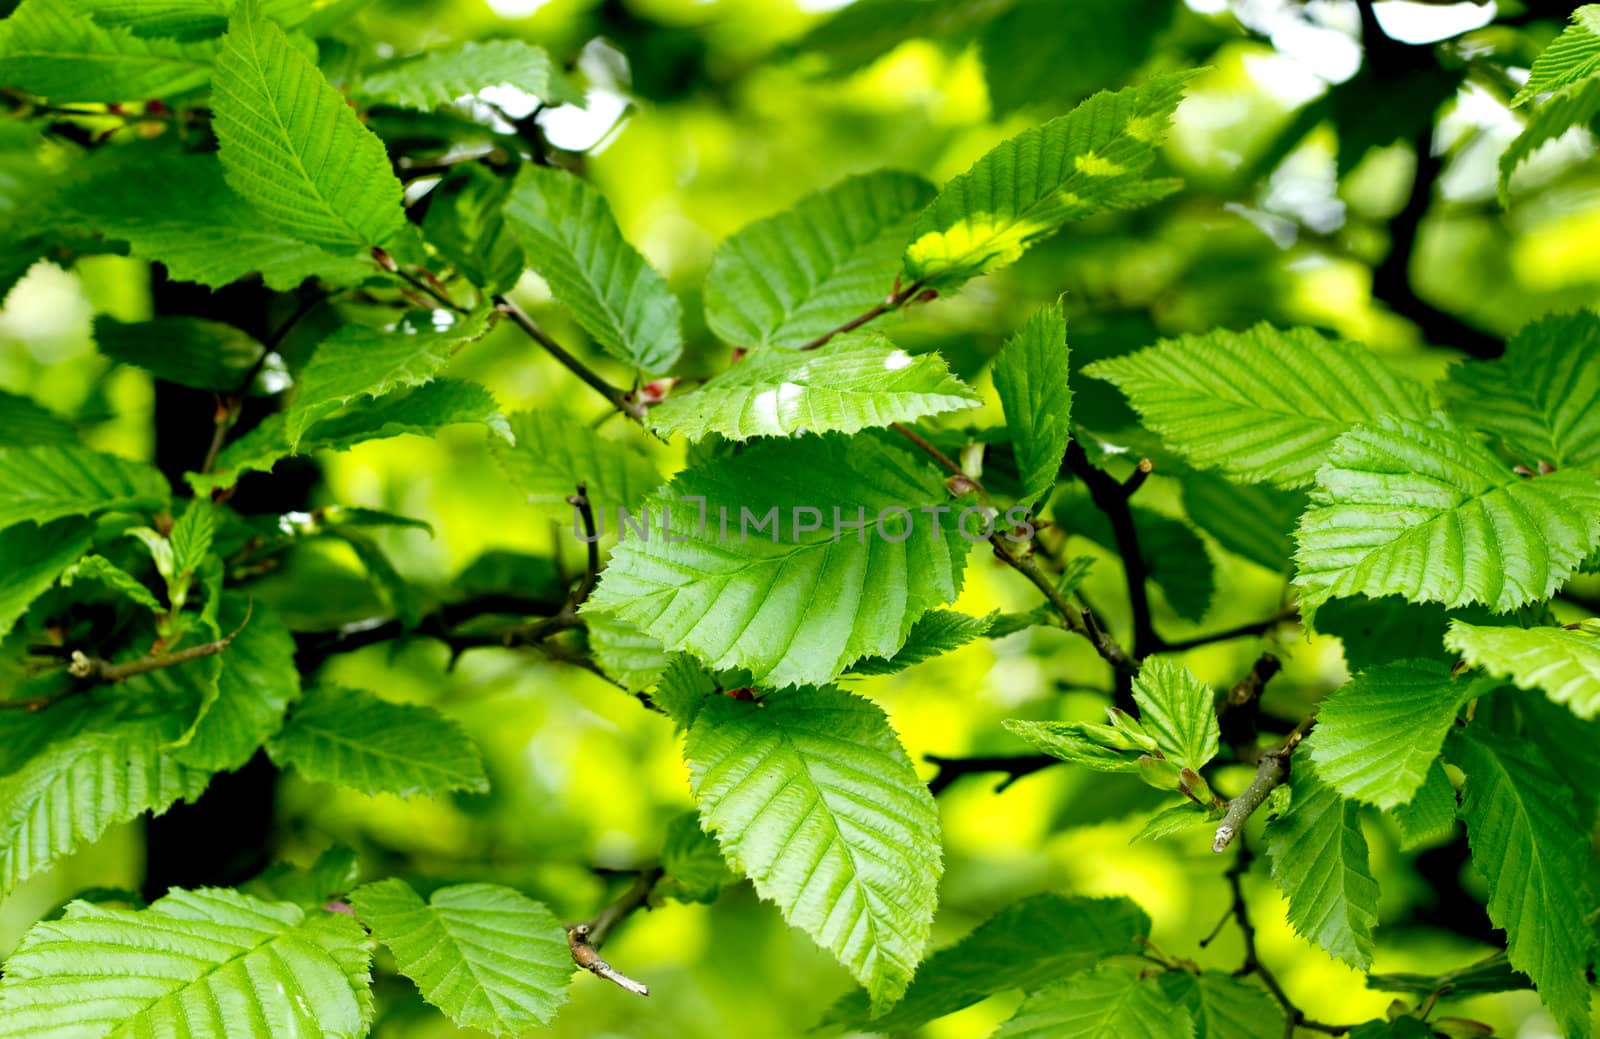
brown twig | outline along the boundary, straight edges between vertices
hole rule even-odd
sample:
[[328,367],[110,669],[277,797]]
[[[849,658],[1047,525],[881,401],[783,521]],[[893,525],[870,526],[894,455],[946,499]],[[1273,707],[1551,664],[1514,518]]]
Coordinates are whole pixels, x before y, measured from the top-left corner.
[[1054,765],[1061,764],[1063,760],[1049,755],[985,756],[962,758],[925,754],[924,760],[938,767],[928,784],[930,795],[937,796],[962,776],[991,773],[1005,773],[1004,777],[995,785],[994,792],[1001,792],[1020,779]]
[[612,385],[560,345],[537,325],[529,315],[506,296],[494,296],[494,304],[499,311],[507,316],[526,334],[541,346],[566,368],[603,396],[618,411],[636,420],[642,420],[648,409],[635,395],[627,393]]
[[1094,504],[1105,516],[1111,527],[1114,541],[1123,565],[1133,629],[1132,658],[1140,659],[1165,647],[1154,629],[1146,584],[1148,569],[1140,548],[1138,533],[1133,520],[1124,484],[1094,466],[1080,444],[1075,439],[1068,447],[1065,464],[1068,469],[1084,483]]
[[846,333],[862,326],[885,314],[898,309],[911,301],[925,301],[933,298],[933,290],[923,291],[925,283],[919,280],[901,289],[897,283],[894,291],[882,301],[860,315],[802,345],[799,349],[809,351],[823,346],[835,336]]
[[612,982],[627,991],[642,996],[648,996],[649,988],[612,967],[598,951],[616,925],[637,910],[648,907],[648,901],[656,885],[664,875],[663,870],[658,867],[641,871],[621,896],[604,907],[591,919],[568,927],[568,940],[574,962],[599,977]]
[[1280,744],[1262,753],[1258,759],[1256,772],[1245,791],[1228,802],[1213,842],[1213,852],[1222,853],[1239,836],[1249,818],[1265,801],[1274,789],[1288,777],[1289,765],[1293,752],[1314,722],[1315,713],[1307,715]]
[[1233,639],[1264,635],[1281,624],[1298,619],[1299,615],[1298,605],[1291,603],[1266,619],[1241,625],[1218,632],[1172,641],[1163,641],[1162,648],[1167,651],[1178,652]]
[[587,555],[585,572],[571,598],[569,605],[574,611],[585,602],[595,583],[600,569],[599,546],[593,507],[587,495],[587,484],[580,481],[577,485],[577,493],[567,498],[567,502],[575,507],[583,524],[586,540]]
[[75,678],[104,683],[118,683],[134,676],[179,665],[224,652],[249,622],[253,606],[252,602],[247,608],[245,617],[237,629],[227,635],[212,641],[168,653],[150,654],[130,661],[116,663],[92,656],[80,650],[71,651],[67,672]]
[[1254,744],[1259,730],[1260,697],[1265,686],[1281,669],[1282,665],[1278,657],[1270,653],[1263,653],[1244,677],[1230,688],[1217,704],[1217,716],[1223,741],[1243,758],[1245,749]]

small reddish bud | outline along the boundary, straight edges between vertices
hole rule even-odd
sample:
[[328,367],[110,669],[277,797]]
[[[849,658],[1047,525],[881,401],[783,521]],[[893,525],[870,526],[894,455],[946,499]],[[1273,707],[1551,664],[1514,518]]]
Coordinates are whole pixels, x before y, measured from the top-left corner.
[[947,478],[945,482],[947,489],[952,496],[959,497],[975,492],[979,487],[971,478],[963,474],[957,474]]
[[146,111],[152,114],[160,115],[168,113],[170,110],[162,100],[158,99],[150,99],[146,105]]
[[738,363],[744,359],[748,352],[746,348],[742,347],[735,347],[732,353],[732,358],[730,363]]
[[925,303],[930,302],[938,298],[939,294],[938,290],[930,288],[922,291],[915,296],[912,302],[917,303]]
[[665,377],[648,382],[641,387],[638,392],[639,399],[648,404],[658,403],[667,397],[679,380],[677,377]]
[[756,698],[754,689],[750,687],[738,687],[724,691],[724,695],[731,699],[743,702],[754,702]]
[[1540,474],[1548,474],[1555,471],[1555,467],[1547,462],[1541,460],[1537,462],[1537,469]]
[[1528,467],[1519,464],[1513,467],[1513,472],[1524,477],[1531,477],[1535,474]]

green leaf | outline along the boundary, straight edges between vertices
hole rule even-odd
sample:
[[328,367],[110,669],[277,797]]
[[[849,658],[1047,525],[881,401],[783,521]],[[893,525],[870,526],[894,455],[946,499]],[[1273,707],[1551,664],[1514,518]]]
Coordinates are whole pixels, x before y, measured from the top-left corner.
[[1029,996],[1015,1014],[993,1033],[993,1039],[1194,1039],[1196,1026],[1188,1011],[1169,997],[1155,978],[1141,978],[1122,966],[1107,963],[1062,980]]
[[1006,990],[1033,990],[1069,974],[1089,968],[1107,956],[1137,953],[1136,937],[1149,934],[1150,922],[1143,910],[1128,898],[1085,898],[1046,893],[1026,898],[997,913],[952,945],[936,951],[922,964],[903,999],[884,1015],[874,1018],[864,992],[850,992],[829,1010],[828,1021],[863,1030],[899,1035]]
[[1137,833],[1129,841],[1130,845],[1145,840],[1156,840],[1184,832],[1216,821],[1205,809],[1191,801],[1184,801],[1166,807],[1149,818]]
[[771,692],[755,703],[713,696],[701,707],[688,734],[684,752],[694,796],[706,828],[717,835],[728,861],[751,878],[758,893],[836,957],[865,988],[875,1009],[891,1006],[905,991],[929,940],[941,868],[938,811],[880,708],[831,686]]
[[[762,442],[733,457],[716,459],[683,472],[645,500],[656,528],[649,539],[622,538],[586,608],[610,612],[659,638],[668,650],[692,652],[714,669],[748,668],[757,684],[790,685],[828,681],[862,656],[892,657],[904,644],[915,621],[930,608],[953,600],[959,591],[967,544],[951,522],[936,533],[928,516],[914,517],[911,510],[944,505],[949,495],[937,473],[903,449],[875,437],[824,437]],[[863,527],[834,535],[833,517],[825,517],[813,503],[830,503],[841,522],[863,521]],[[756,521],[772,512],[771,536],[740,527],[746,516]]]
[[1304,493],[1281,490],[1265,484],[1243,485],[1210,473],[1188,472],[1180,475],[1185,513],[1193,524],[1210,536],[1225,550],[1276,573],[1291,571],[1295,544],[1292,533],[1307,503]]
[[456,1025],[512,1037],[549,1023],[566,998],[574,966],[564,929],[549,908],[505,886],[483,883],[462,884],[434,890],[426,903],[409,885],[397,878],[356,888],[349,900],[374,937],[392,951],[401,972],[414,981],[426,1000],[443,1011]]
[[1372,932],[1377,922],[1378,886],[1369,868],[1367,843],[1360,825],[1358,806],[1342,798],[1313,772],[1312,764],[1304,749],[1297,751],[1291,766],[1291,800],[1289,810],[1266,826],[1266,844],[1272,876],[1288,900],[1288,920],[1299,934],[1337,957],[1363,970],[1370,968],[1375,947]]
[[652,695],[652,699],[674,722],[679,729],[687,729],[708,698],[718,694],[719,690],[717,682],[687,654],[677,654],[671,658]]
[[867,675],[884,675],[897,673],[957,649],[989,633],[998,615],[994,613],[979,618],[956,611],[936,609],[923,614],[913,625],[904,645],[889,658],[868,657],[858,661],[848,669],[848,673]]
[[1459,423],[1493,434],[1505,442],[1527,468],[1534,469],[1540,461],[1559,468],[1600,462],[1600,315],[1583,312],[1544,317],[1524,327],[1511,339],[1502,358],[1491,362],[1473,362],[1453,367],[1443,388]]
[[1585,5],[1574,10],[1570,16],[1570,24],[1535,60],[1529,78],[1512,100],[1513,107],[1523,105],[1540,94],[1564,88],[1589,78],[1600,71],[1600,5]]
[[547,281],[555,298],[570,308],[579,323],[607,353],[648,372],[666,371],[682,351],[681,306],[663,279],[622,236],[608,204],[598,191],[572,173],[529,163],[521,169],[505,208],[505,217],[523,246],[530,266]]
[[1453,620],[1444,642],[1468,663],[1501,678],[1508,678],[1523,690],[1542,690],[1556,703],[1564,704],[1580,717],[1590,720],[1600,714],[1600,635],[1588,630],[1557,627],[1528,628],[1479,626]]
[[1022,503],[1031,505],[1041,500],[1054,486],[1070,436],[1072,392],[1068,382],[1069,352],[1066,342],[1066,323],[1059,301],[1036,312],[1016,335],[1010,338],[995,359],[993,380],[1004,411],[1023,488]]
[[145,464],[75,446],[47,445],[35,447],[0,447],[0,529],[28,520],[40,523],[67,516],[91,515],[103,512],[156,510],[165,506],[169,497],[169,485],[158,471]]
[[1068,762],[1102,772],[1115,773],[1135,773],[1139,770],[1136,759],[1101,744],[1085,722],[1039,721],[1008,719],[1002,721],[1002,726],[1038,750]]
[[359,865],[355,852],[345,846],[333,845],[326,850],[308,867],[298,867],[286,862],[275,863],[239,887],[242,893],[271,901],[287,901],[309,908],[320,908],[333,899],[344,896],[356,887],[359,879]]
[[1578,820],[1571,794],[1549,763],[1531,743],[1473,727],[1453,737],[1449,749],[1450,759],[1466,773],[1460,814],[1466,823],[1473,864],[1489,885],[1488,911],[1493,924],[1506,931],[1510,964],[1528,975],[1570,1039],[1589,1036],[1590,995],[1586,972],[1595,952],[1595,937],[1584,919],[1596,904],[1587,884],[1589,829]]
[[1457,793],[1440,759],[1435,759],[1428,769],[1421,785],[1409,802],[1392,810],[1390,814],[1401,831],[1401,850],[1408,852],[1424,845],[1441,841],[1453,835],[1457,819]]
[[307,692],[280,733],[267,744],[268,754],[280,767],[292,765],[309,780],[346,786],[366,794],[437,795],[456,790],[483,792],[489,787],[476,746],[457,724],[429,707],[389,702],[365,691],[319,686]]
[[1469,996],[1530,989],[1533,985],[1528,978],[1511,967],[1506,953],[1502,949],[1464,967],[1434,975],[1407,973],[1369,974],[1366,985],[1372,989],[1405,993],[1423,999],[1448,987],[1450,994],[1459,998]]
[[948,291],[969,279],[1015,262],[1031,244],[1055,233],[1067,223],[1101,211],[1142,206],[1172,191],[1173,185],[1144,177],[1182,95],[1187,74],[1160,77],[1133,89],[1095,95],[1068,114],[1004,142],[977,161],[969,171],[949,181],[915,223],[903,261],[909,278]]
[[470,164],[453,171],[430,192],[423,227],[426,239],[471,283],[488,296],[510,290],[517,282],[523,270],[523,253],[504,216],[503,207],[512,183],[477,164]]
[[1348,1039],[1435,1039],[1436,1033],[1424,1022],[1413,1016],[1405,1015],[1391,1020],[1383,1019],[1362,1023],[1351,1030],[1348,1034]]
[[216,530],[217,512],[208,500],[191,499],[183,513],[174,524],[168,538],[172,547],[174,559],[174,573],[185,580],[199,569],[210,552]]
[[1440,602],[1452,608],[1480,602],[1503,612],[1536,600],[1548,599],[1600,541],[1600,477],[1580,470],[1564,470],[1531,478],[1520,476],[1469,435],[1439,419],[1427,424],[1385,417],[1342,436],[1333,447],[1327,466],[1318,473],[1318,489],[1299,526],[1296,582],[1301,589],[1302,609],[1313,608],[1332,597],[1361,593],[1371,596],[1400,595],[1413,602]]
[[716,840],[701,828],[697,811],[690,811],[674,817],[668,826],[660,861],[665,875],[656,888],[657,892],[691,903],[714,903],[724,887],[737,879],[728,869]]
[[47,98],[52,102],[125,102],[174,97],[206,84],[217,49],[215,42],[185,43],[170,39],[144,39],[122,29],[102,27],[67,0],[24,0],[0,25],[0,83]]
[[64,190],[57,200],[63,225],[95,231],[112,240],[127,242],[134,256],[163,263],[173,279],[220,288],[257,271],[269,288],[285,291],[314,276],[332,285],[350,286],[379,273],[370,258],[354,253],[338,254],[304,242],[272,225],[225,183],[222,167],[215,155],[148,155],[131,146],[115,150],[133,153],[125,161]]
[[558,71],[546,50],[521,40],[504,39],[465,43],[435,49],[389,64],[363,78],[357,92],[369,101],[425,110],[446,107],[461,97],[506,84],[555,106],[564,103],[583,104],[583,95]]
[[[210,772],[182,767],[160,749],[180,733],[185,718],[172,710],[141,716],[122,717],[104,710],[65,728],[14,771],[0,779],[0,898],[62,857],[101,836],[110,827],[148,812],[161,813],[177,800],[194,800],[206,786]],[[0,1036],[11,1016],[0,1013]],[[194,664],[168,669],[174,676]],[[52,721],[56,707],[41,716]]]
[[221,658],[222,664],[214,696],[181,739],[175,756],[183,765],[220,771],[238,769],[248,762],[258,749],[281,728],[288,705],[300,695],[300,682],[294,659],[295,643],[289,630],[271,610],[236,593],[224,595],[217,623],[223,632],[238,631]]
[[230,1039],[280,1039],[287,1034],[312,1039],[358,1039],[366,1033],[372,1009],[366,936],[349,915],[306,911],[290,903],[261,901],[226,889],[174,890],[143,911],[102,908],[83,901],[70,902],[62,918],[36,924],[23,938],[0,983],[0,1037],[7,1039],[85,1039],[115,1036],[226,1036]]
[[141,581],[103,556],[92,554],[83,557],[64,570],[60,575],[61,587],[70,587],[82,580],[98,581],[109,589],[154,612],[165,612],[162,604]]
[[905,41],[918,37],[959,44],[966,41],[975,30],[995,14],[998,6],[993,0],[856,0],[814,27],[797,42],[797,49],[806,55],[820,55],[828,58],[833,73],[851,71],[878,60]]
[[0,586],[0,638],[9,633],[31,602],[51,586],[60,574],[89,548],[91,524],[77,518],[62,518],[48,524],[20,523],[0,531],[0,572],[5,574],[4,584]]
[[649,426],[661,435],[681,434],[696,442],[715,432],[736,441],[759,436],[787,436],[798,433],[853,432],[980,405],[981,399],[971,388],[950,374],[941,355],[934,351],[914,358],[877,333],[838,337],[823,347],[800,354],[769,349],[746,358],[700,387],[668,398],[649,412]]
[[1318,710],[1316,727],[1307,744],[1318,774],[1341,795],[1389,810],[1410,802],[1423,785],[1472,683],[1452,681],[1451,667],[1439,661],[1407,660],[1377,666],[1360,673],[1325,699]]
[[564,506],[570,520],[572,507],[565,503],[580,482],[587,485],[587,495],[596,512],[597,523],[608,517],[620,525],[616,510],[627,507],[633,515],[648,493],[661,485],[661,478],[653,463],[639,448],[603,435],[583,421],[557,411],[540,410],[513,413],[508,420],[513,443],[492,442],[492,450],[506,475],[536,503]]
[[1052,0],[1021,0],[1006,6],[983,29],[979,42],[991,104],[997,114],[1031,106],[1075,103],[1096,90],[1124,81],[1141,66],[1172,17],[1173,0],[1078,0],[1064,6]]
[[1111,382],[1126,394],[1147,428],[1190,463],[1202,469],[1218,469],[1241,482],[1267,482],[1286,489],[1309,485],[1337,438],[1356,424],[1384,417],[1425,420],[1431,415],[1425,389],[1411,380],[1391,372],[1363,345],[1332,341],[1307,328],[1278,329],[1261,323],[1245,331],[1219,330],[1167,340],[1129,355],[1098,361],[1085,367],[1085,373]]
[[[73,0],[79,9],[88,13],[101,25],[128,29],[142,37],[170,37],[186,40],[196,40],[220,34],[226,28],[228,15],[235,5],[235,0]],[[300,24],[318,7],[326,6],[326,0],[262,0],[263,13],[281,27],[288,29]]]
[[213,125],[228,183],[271,223],[303,241],[333,248],[384,246],[405,226],[400,183],[393,173],[382,141],[362,124],[341,93],[329,85],[315,65],[262,12],[258,0],[241,0],[231,16],[213,81]]
[[1197,1026],[1196,1039],[1282,1039],[1285,1013],[1265,989],[1219,971],[1207,970],[1197,975],[1175,969],[1159,975],[1159,984],[1173,1001],[1186,1009]]
[[1145,660],[1133,682],[1132,693],[1140,709],[1139,719],[1165,756],[1180,767],[1198,771],[1216,755],[1219,749],[1220,732],[1215,707],[1215,695],[1209,686],[1201,682],[1184,666],[1166,658],[1151,658]]
[[704,288],[707,323],[720,338],[739,347],[800,347],[821,337],[882,302],[891,293],[914,216],[935,194],[931,186],[914,174],[880,171],[844,180],[806,198],[784,212],[751,224],[725,240],[716,252]]
[[34,446],[44,444],[69,444],[78,442],[77,433],[71,423],[29,398],[0,390],[0,446]]
[[230,393],[236,391],[259,358],[264,348],[252,337],[236,327],[219,322],[190,317],[157,318],[149,321],[126,323],[101,315],[94,322],[94,335],[98,350],[117,361],[145,369],[158,379],[193,388]]
[[640,631],[632,625],[604,613],[594,613],[584,618],[589,645],[596,661],[607,676],[633,691],[644,691],[661,679],[672,659],[657,639]]
[[[301,436],[298,453],[307,454],[320,450],[345,451],[360,443],[408,434],[430,436],[448,424],[483,423],[507,438],[510,433],[493,397],[481,385],[442,378],[412,389],[398,391],[370,403],[362,403],[315,424]],[[248,471],[270,471],[276,462],[291,455],[283,412],[268,417],[261,424],[222,450],[210,474],[189,473],[185,477],[197,494],[207,494],[217,488],[233,486]]]
[[298,391],[287,414],[286,431],[291,448],[296,448],[310,426],[360,396],[381,397],[399,388],[415,386],[431,381],[463,345],[483,335],[488,325],[483,315],[474,315],[443,329],[417,329],[409,327],[381,330],[362,325],[346,324],[321,341],[297,380]]
[[1561,137],[1574,128],[1587,127],[1592,129],[1600,115],[1600,78],[1590,78],[1573,87],[1560,91],[1534,111],[1525,128],[1510,144],[1500,158],[1497,191],[1501,204],[1508,207],[1511,203],[1510,184],[1516,169],[1544,145]]

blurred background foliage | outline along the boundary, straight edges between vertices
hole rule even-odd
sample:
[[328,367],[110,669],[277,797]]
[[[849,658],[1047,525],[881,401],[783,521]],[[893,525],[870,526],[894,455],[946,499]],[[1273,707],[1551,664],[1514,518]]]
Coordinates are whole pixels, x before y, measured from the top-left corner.
[[[1536,315],[1600,301],[1600,168],[1581,129],[1543,148],[1514,175],[1509,207],[1495,199],[1496,161],[1522,124],[1506,105],[1535,54],[1562,26],[1566,5],[1247,0],[866,0],[836,15],[832,0],[376,0],[363,6],[322,57],[336,83],[342,48],[407,53],[458,40],[515,35],[544,45],[587,86],[589,103],[538,112],[544,135],[606,193],[626,234],[672,282],[687,303],[690,370],[719,371],[729,359],[699,318],[698,285],[721,238],[846,175],[888,166],[944,181],[1000,140],[1064,111],[1091,92],[1173,69],[1204,65],[1179,113],[1164,161],[1188,188],[1157,207],[1076,225],[1005,271],[884,327],[911,349],[941,349],[957,372],[987,389],[986,362],[1039,301],[1064,297],[1074,364],[1144,346],[1162,335],[1259,322],[1312,325],[1367,343],[1412,373],[1433,378],[1455,358],[1498,351],[1497,340]],[[166,852],[246,875],[272,858],[306,864],[336,842],[353,846],[370,876],[399,872],[513,884],[578,920],[605,902],[620,883],[606,874],[654,862],[670,822],[691,805],[671,725],[587,672],[507,651],[475,650],[453,663],[442,645],[422,638],[334,658],[326,679],[443,708],[483,746],[494,790],[442,801],[371,798],[267,774],[258,820],[244,801],[188,827],[189,845]],[[1062,765],[995,789],[999,776],[964,776],[941,794],[947,865],[934,944],[946,945],[1000,907],[1035,891],[1130,895],[1149,909],[1162,950],[1230,970],[1242,955],[1234,929],[1200,950],[1228,903],[1222,862],[1201,833],[1130,845],[1151,803],[1138,785]],[[583,977],[553,1031],[560,1036],[784,1038],[803,1035],[851,984],[844,971],[739,884],[710,907],[671,902],[629,921],[606,954],[653,988],[648,1003]],[[509,551],[581,565],[564,512],[525,504],[490,460],[481,429],[455,429],[435,440],[404,437],[290,466],[310,505],[359,504],[426,519],[436,531],[384,530],[373,535],[422,601],[493,586]],[[94,352],[92,318],[146,319],[161,303],[146,264],[102,254],[62,267],[25,258],[0,314],[0,388],[33,395],[82,426],[92,446],[135,457],[205,451],[156,421],[157,392],[147,376]],[[1091,718],[1099,713],[1110,678],[1085,642],[1036,627],[889,677],[851,680],[886,707],[914,757],[1022,753],[1000,718]],[[1377,971],[1437,970],[1476,959],[1486,947],[1428,923],[1476,908],[1447,894],[1482,890],[1449,847],[1405,855],[1375,818],[1369,835],[1384,896]],[[1157,626],[1171,640],[1269,617],[1282,604],[1284,573],[1208,532],[1249,523],[1235,499],[1171,556],[1177,576],[1157,591]],[[297,627],[317,631],[391,611],[348,546],[317,541],[255,587]],[[1291,933],[1271,883],[1252,876],[1263,955],[1310,1016],[1344,1020],[1380,1016],[1391,998]],[[0,911],[0,955],[39,916],[84,887],[141,887],[147,876],[144,826],[127,826],[25,888]],[[566,406],[595,419],[601,408],[512,328],[502,328],[458,357],[452,372],[485,383],[505,408]],[[1338,642],[1286,635],[1266,708],[1289,719],[1346,675]],[[56,159],[25,126],[0,124],[0,222],[27,211],[31,171]],[[1558,1034],[1530,992],[1448,1001],[1449,1009],[1525,1039]],[[402,981],[381,986],[380,1039],[434,1039],[458,1034]],[[976,553],[961,610],[1029,609],[1035,593]],[[1095,558],[1085,595],[1120,629],[1127,623],[1117,558],[1090,538],[1073,538],[1069,550]],[[1265,646],[1246,638],[1196,650],[1185,662],[1219,686],[1237,679]],[[1014,1009],[1016,996],[999,996],[923,1029],[934,1039],[980,1036]],[[1109,386],[1085,383],[1075,417],[1094,429],[1117,429],[1128,417]],[[564,341],[582,340],[531,275],[517,292]],[[1183,499],[1159,469],[1140,502],[1179,516]],[[666,446],[617,428],[669,470],[682,464]],[[291,362],[316,339],[308,321],[283,348]],[[184,398],[202,435],[211,425],[203,395]],[[530,114],[514,90],[495,99],[513,119]],[[997,422],[998,410],[962,415],[962,424]],[[1074,530],[1069,495],[1054,518]],[[386,138],[428,128],[381,125]],[[1222,775],[1224,794],[1247,778]]]

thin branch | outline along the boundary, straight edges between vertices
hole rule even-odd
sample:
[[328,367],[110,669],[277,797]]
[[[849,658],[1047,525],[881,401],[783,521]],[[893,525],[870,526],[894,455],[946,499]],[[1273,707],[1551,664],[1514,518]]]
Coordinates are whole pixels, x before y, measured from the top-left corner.
[[656,885],[663,876],[663,870],[658,867],[640,872],[629,887],[616,900],[604,907],[589,921],[573,925],[568,930],[568,939],[572,957],[577,964],[599,977],[612,982],[627,991],[642,996],[649,996],[648,987],[615,969],[599,953],[599,949],[616,925],[637,910],[648,907],[648,901]]
[[834,337],[860,327],[887,313],[898,309],[909,302],[926,302],[937,296],[936,290],[924,290],[924,282],[919,280],[901,289],[896,282],[896,288],[888,297],[862,314],[802,345],[799,349],[809,351],[823,346]]
[[1066,456],[1066,465],[1085,485],[1095,506],[1104,514],[1111,527],[1117,550],[1123,565],[1133,627],[1132,657],[1140,659],[1163,648],[1164,644],[1154,629],[1146,583],[1149,571],[1142,554],[1124,484],[1092,465],[1080,444],[1075,439],[1069,446]]
[[317,291],[306,295],[294,312],[286,319],[263,341],[260,353],[234,389],[219,400],[214,417],[214,432],[201,468],[202,473],[211,473],[228,433],[236,423],[241,412],[244,399],[268,360],[292,328],[313,309],[328,298],[327,291]]
[[1122,484],[1122,490],[1124,498],[1131,498],[1144,484],[1155,468],[1153,461],[1148,458],[1141,458],[1130,475]]
[[169,653],[151,654],[130,661],[116,663],[92,656],[80,650],[71,651],[68,673],[76,678],[105,683],[118,683],[138,675],[175,666],[224,652],[250,620],[250,608],[247,607],[246,616],[236,630],[218,639]]
[[1238,682],[1233,685],[1217,705],[1217,716],[1223,740],[1240,758],[1244,757],[1244,749],[1254,745],[1259,732],[1260,698],[1265,685],[1281,670],[1282,664],[1278,657],[1271,653],[1263,653],[1254,663],[1248,673]]
[[570,607],[574,610],[585,602],[596,581],[600,566],[598,537],[592,505],[588,497],[586,484],[580,481],[577,485],[577,493],[567,498],[567,502],[575,507],[583,524],[586,539],[587,555],[585,572],[570,601]]
[[1227,803],[1223,818],[1215,834],[1212,850],[1216,853],[1222,853],[1242,831],[1249,818],[1265,801],[1273,790],[1287,778],[1291,755],[1311,726],[1315,717],[1314,713],[1306,716],[1279,745],[1262,753],[1258,760],[1256,772],[1245,791]]
[[1299,619],[1298,604],[1289,604],[1270,617],[1263,620],[1244,624],[1222,631],[1174,641],[1163,641],[1163,648],[1168,651],[1178,652],[1233,639],[1264,635],[1283,623]]
[[635,397],[612,385],[564,348],[539,327],[529,315],[507,297],[500,295],[494,297],[494,304],[499,311],[509,317],[513,322],[564,366],[603,396],[617,410],[636,420],[641,420],[646,412],[645,405]]
[[1303,1011],[1290,999],[1272,971],[1261,961],[1257,945],[1255,929],[1250,918],[1242,881],[1253,860],[1253,855],[1242,840],[1237,845],[1236,859],[1225,873],[1232,894],[1231,917],[1238,923],[1245,950],[1244,962],[1235,973],[1236,977],[1257,976],[1285,1013],[1284,1039],[1292,1039],[1296,1027],[1333,1035],[1341,1035],[1350,1031],[1352,1026],[1329,1024],[1307,1018]]
[[1018,780],[1054,765],[1062,763],[1061,759],[1049,755],[987,756],[956,758],[925,753],[924,760],[937,766],[937,771],[928,784],[930,794],[936,797],[962,776],[978,774],[999,773],[1006,774],[995,786],[995,792],[1001,792]]

